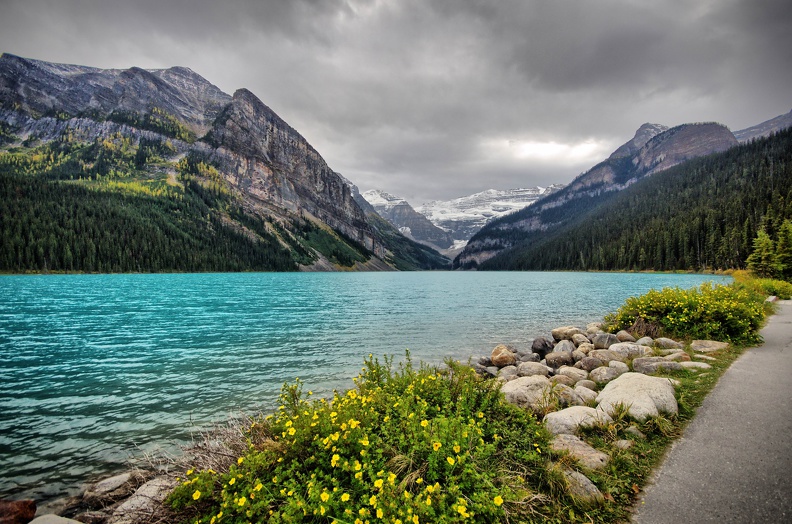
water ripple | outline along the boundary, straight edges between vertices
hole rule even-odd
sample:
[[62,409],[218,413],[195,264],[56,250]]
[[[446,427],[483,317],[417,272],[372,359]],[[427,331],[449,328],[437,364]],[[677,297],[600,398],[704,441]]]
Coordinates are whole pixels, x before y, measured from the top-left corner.
[[238,412],[272,409],[282,384],[299,376],[319,395],[331,394],[333,388],[348,386],[368,353],[402,356],[408,347],[415,358],[439,364],[445,357],[464,358],[490,350],[498,342],[523,347],[555,325],[587,323],[618,307],[626,297],[667,285],[690,287],[710,278],[692,275],[633,275],[560,273],[455,273],[317,274],[84,275],[80,276],[0,276],[0,496],[27,496],[42,500],[74,491],[88,477],[118,469],[129,457],[162,445],[188,441],[191,432]]

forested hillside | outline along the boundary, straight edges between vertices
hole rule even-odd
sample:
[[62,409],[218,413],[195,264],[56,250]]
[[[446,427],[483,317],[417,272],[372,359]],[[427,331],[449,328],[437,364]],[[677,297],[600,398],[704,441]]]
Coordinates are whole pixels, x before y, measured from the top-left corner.
[[480,270],[705,270],[744,267],[758,230],[763,229],[773,238],[786,217],[792,217],[792,128],[769,137],[733,148],[725,152],[690,161],[644,179],[621,192],[582,201],[574,217],[560,227],[528,234],[521,244],[483,263]]
[[[312,264],[320,255],[341,268],[368,261],[372,254],[355,240],[310,219],[277,220],[249,209],[212,165],[192,153],[173,162],[174,150],[168,141],[142,139],[137,143],[122,135],[86,143],[65,135],[60,140],[38,145],[31,143],[0,152],[0,272],[44,271],[121,272],[196,271],[288,271]],[[444,261],[404,239],[407,245],[399,245],[403,251],[390,257],[401,270],[443,266]]]

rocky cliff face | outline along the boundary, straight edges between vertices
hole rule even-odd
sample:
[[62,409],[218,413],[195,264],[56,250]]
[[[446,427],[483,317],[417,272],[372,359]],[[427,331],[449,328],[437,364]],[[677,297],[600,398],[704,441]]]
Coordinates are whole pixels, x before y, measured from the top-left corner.
[[527,234],[537,231],[543,231],[561,224],[576,213],[596,207],[598,196],[621,190],[645,177],[672,167],[690,159],[723,151],[739,143],[725,125],[713,123],[683,125],[669,129],[657,124],[644,124],[636,133],[634,138],[616,150],[609,158],[578,177],[563,189],[538,201],[532,206],[524,210],[493,221],[475,235],[455,261],[455,267],[474,267],[503,251],[519,244]]
[[188,68],[106,70],[74,65],[53,64],[4,54],[0,58],[0,120],[21,140],[54,141],[67,134],[77,140],[92,141],[119,133],[137,143],[142,138],[167,141],[174,152],[173,163],[186,155],[193,155],[216,166],[221,176],[235,188],[247,207],[262,215],[285,221],[300,219],[318,220],[363,245],[378,256],[384,254],[384,248],[354,198],[349,188],[307,141],[250,92],[242,88],[231,97]]

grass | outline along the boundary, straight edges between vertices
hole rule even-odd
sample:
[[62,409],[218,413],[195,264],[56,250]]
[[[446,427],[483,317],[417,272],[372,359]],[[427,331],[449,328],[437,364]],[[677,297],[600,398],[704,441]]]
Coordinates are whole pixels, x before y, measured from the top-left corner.
[[[396,369],[388,358],[382,363],[370,356],[351,390],[335,393],[331,399],[314,399],[299,382],[284,386],[278,413],[237,421],[220,433],[209,434],[194,446],[177,467],[180,484],[167,500],[167,513],[161,516],[164,522],[234,523],[239,522],[393,523],[448,522],[622,522],[629,519],[634,502],[672,442],[679,437],[721,375],[749,344],[758,341],[758,329],[769,310],[762,303],[755,284],[746,279],[713,293],[675,290],[662,290],[660,301],[639,297],[639,306],[651,305],[658,334],[668,334],[663,320],[678,314],[680,301],[700,299],[725,315],[748,315],[752,321],[733,324],[745,328],[745,333],[731,332],[732,346],[713,354],[708,371],[674,371],[661,375],[677,380],[678,414],[653,417],[641,423],[630,418],[624,409],[615,414],[612,423],[582,430],[583,440],[612,457],[607,467],[597,471],[588,470],[568,456],[550,451],[550,437],[534,414],[505,403],[497,380],[480,378],[468,367],[448,361],[446,367],[413,366],[409,359]],[[562,469],[576,469],[592,480],[604,495],[603,503],[593,504],[570,496]],[[677,338],[690,339],[702,333],[697,329],[674,331]],[[627,302],[620,312],[634,306]]]

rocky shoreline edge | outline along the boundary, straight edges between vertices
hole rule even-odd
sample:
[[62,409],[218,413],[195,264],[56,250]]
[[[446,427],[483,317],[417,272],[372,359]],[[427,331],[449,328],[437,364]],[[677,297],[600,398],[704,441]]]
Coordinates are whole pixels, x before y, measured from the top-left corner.
[[[658,372],[684,370],[705,374],[718,351],[728,348],[726,343],[708,340],[694,340],[689,345],[667,338],[635,337],[625,330],[614,334],[603,331],[601,323],[590,323],[586,327],[564,326],[551,330],[551,337],[540,336],[533,341],[530,350],[519,350],[507,345],[497,345],[488,356],[481,356],[472,365],[479,374],[493,377],[502,383],[501,388],[507,401],[532,411],[554,437],[551,445],[556,452],[567,453],[581,465],[584,471],[605,468],[611,459],[609,455],[594,448],[578,435],[579,429],[594,425],[606,425],[623,411],[639,422],[661,414],[673,415],[679,412],[674,390],[679,384],[677,380],[650,375]],[[159,521],[164,514],[162,503],[178,482],[176,472],[134,469],[91,484],[77,496],[57,500],[38,509],[34,500],[0,501],[0,524],[136,524]],[[604,496],[589,478],[575,469],[564,467],[562,471],[572,496],[593,504],[602,503]],[[634,444],[630,439],[614,441],[615,448],[627,449]],[[643,438],[641,432],[635,424],[626,430],[635,438]]]

